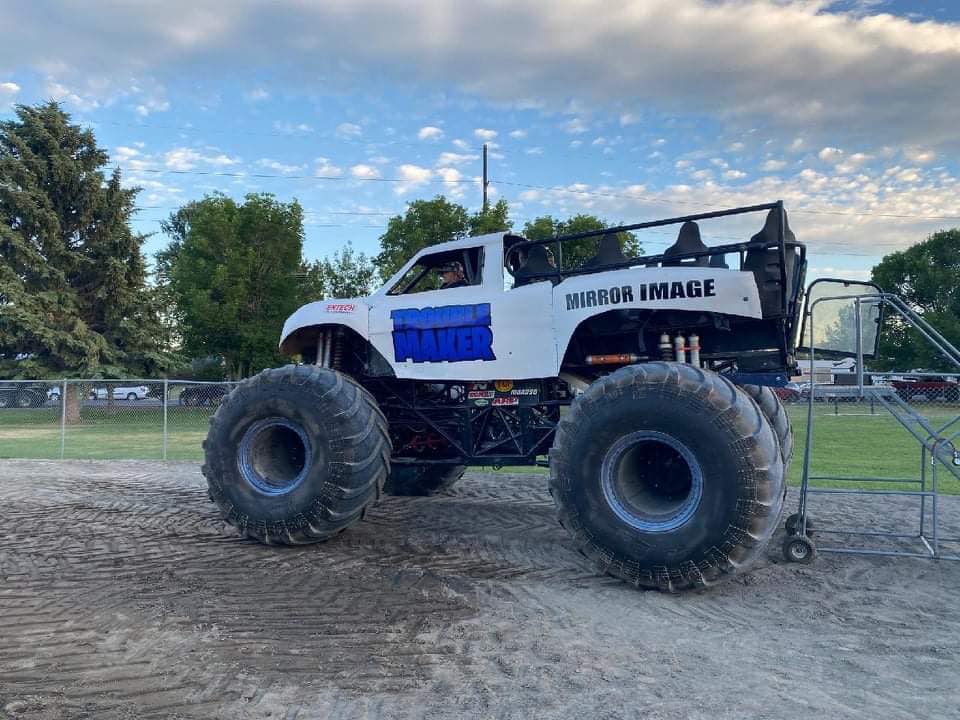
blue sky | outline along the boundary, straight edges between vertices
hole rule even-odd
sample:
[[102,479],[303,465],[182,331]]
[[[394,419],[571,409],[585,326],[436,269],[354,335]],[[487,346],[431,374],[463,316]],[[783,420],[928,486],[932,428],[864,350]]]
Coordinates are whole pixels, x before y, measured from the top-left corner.
[[[296,197],[307,210],[306,255],[320,258],[347,243],[373,254],[387,219],[411,200],[442,193],[474,209],[480,204],[480,146],[489,143],[491,196],[508,200],[516,227],[536,216],[591,212],[614,222],[631,222],[784,198],[796,234],[809,244],[813,273],[863,277],[883,254],[909,246],[939,228],[960,226],[958,192],[960,7],[944,2],[825,1],[769,2],[562,0],[477,0],[473,2],[356,0],[202,3],[173,0],[133,4],[41,1],[0,5],[0,118],[11,117],[13,104],[59,99],[78,121],[91,125],[128,182],[142,187],[137,229],[158,233],[158,222],[184,202],[216,190],[235,196],[267,190],[285,201]],[[708,242],[750,236],[759,219],[703,227]],[[652,232],[643,237],[647,250],[662,250],[673,238]],[[159,233],[145,247],[151,253],[166,243]]]

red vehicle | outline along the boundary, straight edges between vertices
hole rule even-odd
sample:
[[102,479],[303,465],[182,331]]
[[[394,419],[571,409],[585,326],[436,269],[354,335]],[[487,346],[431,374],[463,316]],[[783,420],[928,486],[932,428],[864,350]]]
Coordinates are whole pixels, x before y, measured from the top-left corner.
[[915,377],[906,377],[901,380],[894,380],[890,382],[898,394],[904,401],[937,401],[954,403],[960,401],[960,384],[943,377],[935,376],[919,376]]

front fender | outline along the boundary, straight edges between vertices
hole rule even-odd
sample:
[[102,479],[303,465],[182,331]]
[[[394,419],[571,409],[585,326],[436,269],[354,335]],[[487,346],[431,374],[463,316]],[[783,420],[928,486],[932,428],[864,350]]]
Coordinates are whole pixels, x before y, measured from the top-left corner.
[[347,300],[325,300],[306,304],[293,313],[284,324],[279,344],[280,351],[286,354],[295,354],[301,350],[300,339],[308,335],[307,331],[311,328],[324,325],[338,325],[352,329],[364,340],[369,339],[369,307],[363,299],[349,299]]

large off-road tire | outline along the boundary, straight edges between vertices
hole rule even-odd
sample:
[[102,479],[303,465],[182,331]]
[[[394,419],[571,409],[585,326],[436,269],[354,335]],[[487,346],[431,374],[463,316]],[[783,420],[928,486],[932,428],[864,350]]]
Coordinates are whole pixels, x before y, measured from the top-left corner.
[[781,400],[770,387],[747,384],[738,386],[753,398],[763,412],[777,437],[781,452],[785,475],[793,457],[794,440],[791,421]]
[[385,484],[384,490],[386,494],[396,496],[429,496],[442,491],[454,485],[464,474],[466,467],[461,465],[404,465],[394,464],[391,469],[391,473]]
[[776,528],[782,507],[784,474],[776,437],[760,408],[741,390],[717,374],[684,364],[664,362],[627,366],[595,382],[574,401],[569,411],[560,421],[550,455],[550,485],[562,524],[572,533],[578,549],[602,571],[640,587],[674,591],[711,585],[743,570],[760,554]]
[[330,369],[300,365],[268,370],[240,384],[224,400],[213,417],[205,445],[204,471],[212,500],[219,508],[223,519],[236,527],[241,534],[269,544],[299,544],[325,540],[357,521],[380,496],[389,471],[391,448],[386,421],[371,395],[349,377]]

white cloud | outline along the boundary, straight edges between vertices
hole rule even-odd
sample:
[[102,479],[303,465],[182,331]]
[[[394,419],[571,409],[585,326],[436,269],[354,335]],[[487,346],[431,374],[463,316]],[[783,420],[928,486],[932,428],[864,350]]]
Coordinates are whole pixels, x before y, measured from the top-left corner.
[[[285,83],[300,88],[307,77],[353,91],[370,73],[414,84],[428,82],[517,107],[566,108],[574,91],[582,107],[648,107],[658,111],[708,113],[738,127],[763,125],[792,139],[800,129],[814,142],[839,135],[874,138],[868,144],[939,146],[960,141],[960,125],[955,120],[955,79],[960,76],[960,41],[955,23],[936,20],[917,21],[891,14],[843,12],[850,4],[822,0],[735,1],[693,0],[655,0],[611,5],[607,0],[558,0],[545,16],[543,0],[479,0],[469,3],[399,3],[383,0],[319,3],[285,0],[269,3],[234,3],[230,13],[215,12],[193,0],[171,0],[163,3],[85,4],[84,33],[67,23],[51,23],[43,3],[23,3],[6,22],[2,48],[4,58],[75,88],[75,96],[105,102],[134,74],[193,78],[201,67],[208,82],[250,73],[274,61],[271,91]],[[498,37],[496,54],[475,38]],[[274,62],[280,43],[285,49],[282,68]]]
[[480,140],[489,142],[496,138],[498,134],[497,131],[489,129],[483,128],[478,128],[474,130],[474,136]]
[[619,123],[621,127],[625,127],[634,124],[640,120],[633,114],[628,112],[626,113],[622,113],[619,118]]
[[576,117],[565,123],[563,127],[564,131],[570,134],[581,134],[589,131],[588,125],[581,118]]
[[287,175],[300,172],[304,169],[302,165],[293,165],[287,164],[268,158],[264,158],[257,161],[257,165],[281,174]]
[[434,126],[427,126],[420,128],[417,137],[421,140],[438,140],[442,138],[444,134],[442,129]]
[[81,95],[62,84],[52,80],[48,80],[45,87],[45,92],[51,99],[71,105],[82,111],[90,111],[100,107],[100,102],[92,95]]
[[569,147],[574,149],[578,148],[582,146],[583,142],[582,140],[574,140],[570,142]]
[[245,97],[248,101],[255,102],[259,102],[267,100],[270,98],[270,94],[266,89],[259,87],[245,93]]
[[825,147],[818,152],[818,157],[825,162],[836,162],[844,155],[844,151],[838,148],[832,147]]
[[527,137],[527,131],[522,129],[515,129],[509,133],[509,137],[513,139],[523,139]]
[[293,122],[277,120],[273,124],[273,129],[283,134],[304,134],[313,132],[314,128],[310,125],[306,123],[293,123]]
[[199,165],[204,165],[216,167],[229,167],[240,163],[240,159],[230,157],[222,153],[204,155],[192,148],[182,147],[164,153],[164,164],[167,169],[178,171],[188,171]]
[[535,147],[529,148],[525,150],[525,153],[529,155],[542,155],[544,151],[542,147],[537,146]]
[[394,192],[399,195],[405,194],[429,181],[433,176],[433,170],[412,164],[403,164],[397,168],[397,177],[402,181],[395,185]]
[[13,82],[9,81],[0,83],[0,103],[10,102],[20,91],[20,86]]
[[149,98],[140,104],[136,105],[135,109],[136,113],[142,117],[147,117],[153,113],[162,112],[167,112],[170,108],[170,102],[164,99],[153,98]]
[[367,164],[357,164],[351,167],[351,174],[354,178],[363,179],[373,179],[380,178],[380,172],[372,166]]
[[315,161],[316,165],[314,169],[314,175],[320,177],[340,177],[342,174],[342,169],[331,162],[328,158],[322,157],[318,157]]
[[737,180],[745,178],[747,175],[746,173],[735,169],[731,169],[727,170],[723,173],[723,178],[730,180]]
[[448,152],[442,152],[438,159],[437,164],[441,166],[459,165],[464,163],[478,160],[480,156],[475,154],[463,154]]
[[471,145],[462,139],[453,139],[452,144],[453,146],[460,150],[466,151],[471,149]]
[[745,148],[745,143],[739,141],[730,144],[727,149],[730,152],[742,152]]
[[904,153],[905,157],[912,162],[920,164],[927,164],[935,159],[937,154],[932,151],[913,146],[905,148]]
[[343,138],[352,138],[359,137],[363,132],[361,126],[353,123],[345,122],[338,125],[335,131],[337,135]]
[[776,172],[784,169],[787,165],[786,161],[773,159],[768,159],[761,166],[761,170],[768,172]]
[[119,163],[126,163],[141,154],[138,149],[125,146],[119,146],[114,149],[113,156]]

